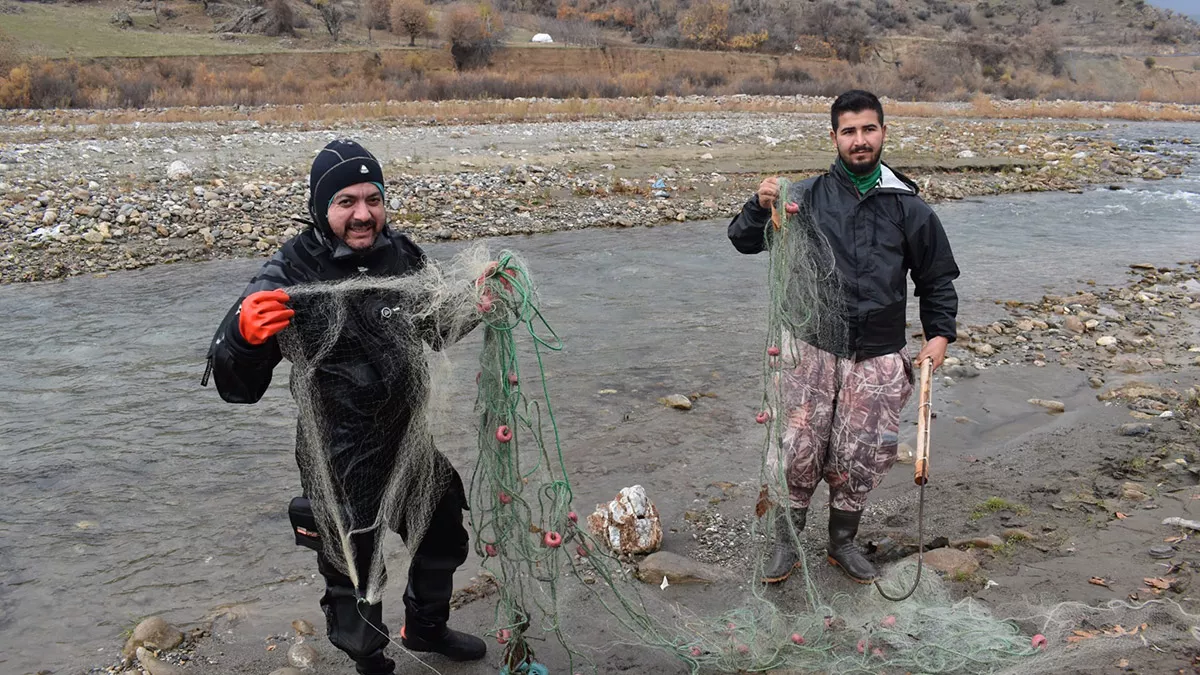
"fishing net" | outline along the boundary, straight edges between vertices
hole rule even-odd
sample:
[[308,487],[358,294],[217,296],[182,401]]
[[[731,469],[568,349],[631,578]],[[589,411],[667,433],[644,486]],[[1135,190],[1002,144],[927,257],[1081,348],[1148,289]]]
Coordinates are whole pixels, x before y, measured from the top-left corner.
[[292,363],[290,387],[298,406],[297,456],[304,492],[311,502],[326,558],[351,579],[361,596],[372,604],[379,601],[384,584],[383,547],[376,543],[387,529],[404,534],[408,551],[416,551],[428,528],[434,510],[453,478],[451,464],[435,447],[430,425],[430,409],[440,395],[426,357],[426,347],[439,350],[471,330],[478,324],[480,297],[472,280],[484,272],[486,261],[470,254],[445,265],[427,265],[409,276],[385,279],[363,277],[334,283],[300,285],[287,289],[296,313],[289,328],[279,334],[280,350]]
[[[823,581],[806,557],[783,588],[759,584],[774,529],[775,507],[788,499],[778,448],[785,428],[779,371],[797,366],[796,340],[832,347],[846,341],[842,287],[828,246],[814,225],[797,186],[783,183],[777,223],[767,226],[769,305],[763,361],[763,396],[757,416],[765,431],[760,480],[764,488],[749,526],[755,551],[748,579],[712,587],[720,611],[705,613],[676,605],[663,593],[634,579],[626,565],[578,519],[545,369],[546,359],[561,348],[524,261],[508,250],[492,256],[479,244],[448,262],[400,279],[367,279],[289,289],[297,314],[281,345],[293,362],[292,387],[301,410],[298,450],[329,558],[358,583],[371,603],[380,599],[384,584],[380,547],[360,561],[355,538],[391,529],[407,531],[407,550],[415,551],[449,475],[449,465],[434,447],[431,422],[444,381],[456,376],[442,357],[428,370],[429,345],[438,347],[483,324],[475,406],[478,452],[469,482],[472,546],[498,587],[490,635],[501,647],[500,673],[610,672],[627,645],[659,649],[688,672],[1005,673],[1092,670],[1106,658],[1151,644],[1166,650],[1197,645],[1192,633],[1196,620],[1173,603],[1158,601],[1139,605],[1021,604],[987,607],[971,599],[955,600],[936,573],[918,577],[915,564],[903,561],[886,570],[882,588],[894,596],[914,588],[905,602],[888,602],[874,588]],[[388,385],[354,395],[354,364],[366,359]],[[589,642],[589,629],[605,622],[625,633],[615,644]],[[365,438],[354,453],[334,452],[347,433]],[[823,529],[820,517],[809,528]]]

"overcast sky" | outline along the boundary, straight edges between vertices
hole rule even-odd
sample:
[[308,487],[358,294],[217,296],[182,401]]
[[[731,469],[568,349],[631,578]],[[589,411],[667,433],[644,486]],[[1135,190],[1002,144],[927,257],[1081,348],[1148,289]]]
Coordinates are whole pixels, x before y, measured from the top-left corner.
[[1150,0],[1150,4],[1165,8],[1171,9],[1194,16],[1200,16],[1200,0]]

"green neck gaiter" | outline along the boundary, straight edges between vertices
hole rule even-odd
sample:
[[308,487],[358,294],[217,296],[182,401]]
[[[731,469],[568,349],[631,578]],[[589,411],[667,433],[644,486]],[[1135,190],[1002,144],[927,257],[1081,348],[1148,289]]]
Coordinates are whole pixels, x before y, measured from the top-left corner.
[[851,178],[860,194],[864,194],[879,183],[881,176],[881,171],[882,163],[877,163],[874,168],[870,173],[860,175],[853,172],[845,165],[839,157],[838,162]]

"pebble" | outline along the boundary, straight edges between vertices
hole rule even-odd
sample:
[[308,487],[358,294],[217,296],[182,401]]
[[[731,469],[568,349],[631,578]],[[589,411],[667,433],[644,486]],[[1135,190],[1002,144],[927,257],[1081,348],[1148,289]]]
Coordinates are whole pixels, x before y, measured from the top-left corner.
[[293,645],[289,648],[287,656],[289,664],[296,668],[305,669],[311,669],[319,659],[319,655],[316,649],[306,643],[298,643]]
[[1151,546],[1148,552],[1150,556],[1155,559],[1168,559],[1174,557],[1176,552],[1173,546],[1163,544]]
[[1137,437],[1144,436],[1150,433],[1152,429],[1152,424],[1143,422],[1137,422],[1122,424],[1118,429],[1117,435],[1129,437]]
[[1035,398],[1028,400],[1028,403],[1042,407],[1053,413],[1061,413],[1065,411],[1065,404],[1059,401]]
[[691,410],[693,406],[692,402],[689,397],[679,394],[673,394],[666,397],[659,399],[661,403],[669,407],[681,410]]

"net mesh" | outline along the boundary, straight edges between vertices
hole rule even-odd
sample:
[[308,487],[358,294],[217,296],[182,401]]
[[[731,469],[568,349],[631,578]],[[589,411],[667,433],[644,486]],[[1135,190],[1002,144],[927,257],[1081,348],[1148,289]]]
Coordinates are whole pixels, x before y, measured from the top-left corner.
[[279,337],[282,352],[292,363],[290,386],[298,406],[297,455],[304,491],[311,501],[326,557],[353,581],[360,594],[371,604],[379,601],[384,583],[383,548],[375,543],[387,528],[404,535],[407,551],[416,551],[428,528],[434,509],[453,478],[450,463],[436,448],[430,426],[430,410],[440,396],[426,358],[426,346],[438,349],[471,330],[480,321],[479,296],[471,280],[483,273],[487,262],[476,255],[465,255],[446,265],[426,265],[414,274],[392,279],[360,278],[333,283],[301,285],[287,289],[296,315]]
[[[293,363],[292,388],[300,407],[298,454],[329,557],[355,580],[371,603],[380,600],[384,584],[380,546],[365,561],[356,557],[356,538],[396,528],[407,533],[407,550],[415,550],[449,477],[449,464],[434,446],[430,421],[445,396],[436,385],[455,376],[444,358],[427,368],[427,345],[441,346],[483,323],[477,394],[478,455],[469,480],[473,547],[499,591],[490,634],[502,646],[501,673],[546,673],[533,645],[568,672],[604,672],[612,653],[582,637],[579,630],[607,616],[628,634],[626,643],[665,650],[690,672],[761,672],[776,669],[810,672],[1019,673],[1087,670],[1113,655],[1152,645],[1167,650],[1196,645],[1196,618],[1169,601],[1091,607],[1075,603],[1017,604],[987,607],[971,599],[955,600],[937,574],[924,574],[906,601],[892,604],[869,586],[842,593],[823,583],[804,557],[784,589],[758,583],[771,547],[758,545],[749,579],[715,588],[728,610],[705,616],[674,604],[636,580],[606,544],[578,523],[544,363],[562,345],[540,308],[536,287],[524,262],[510,250],[493,256],[480,244],[448,262],[400,279],[365,279],[289,289],[297,315],[280,343]],[[760,418],[765,430],[760,479],[764,488],[751,521],[752,541],[770,542],[776,508],[788,495],[778,451],[784,425],[779,370],[797,366],[797,338],[828,347],[844,345],[846,334],[841,286],[829,247],[813,223],[798,186],[783,183],[777,225],[767,226],[769,298]],[[898,596],[915,583],[916,567],[903,561],[886,569],[883,590]],[[382,376],[380,388],[355,393],[357,367],[364,360]],[[367,440],[345,445],[351,436]]]

